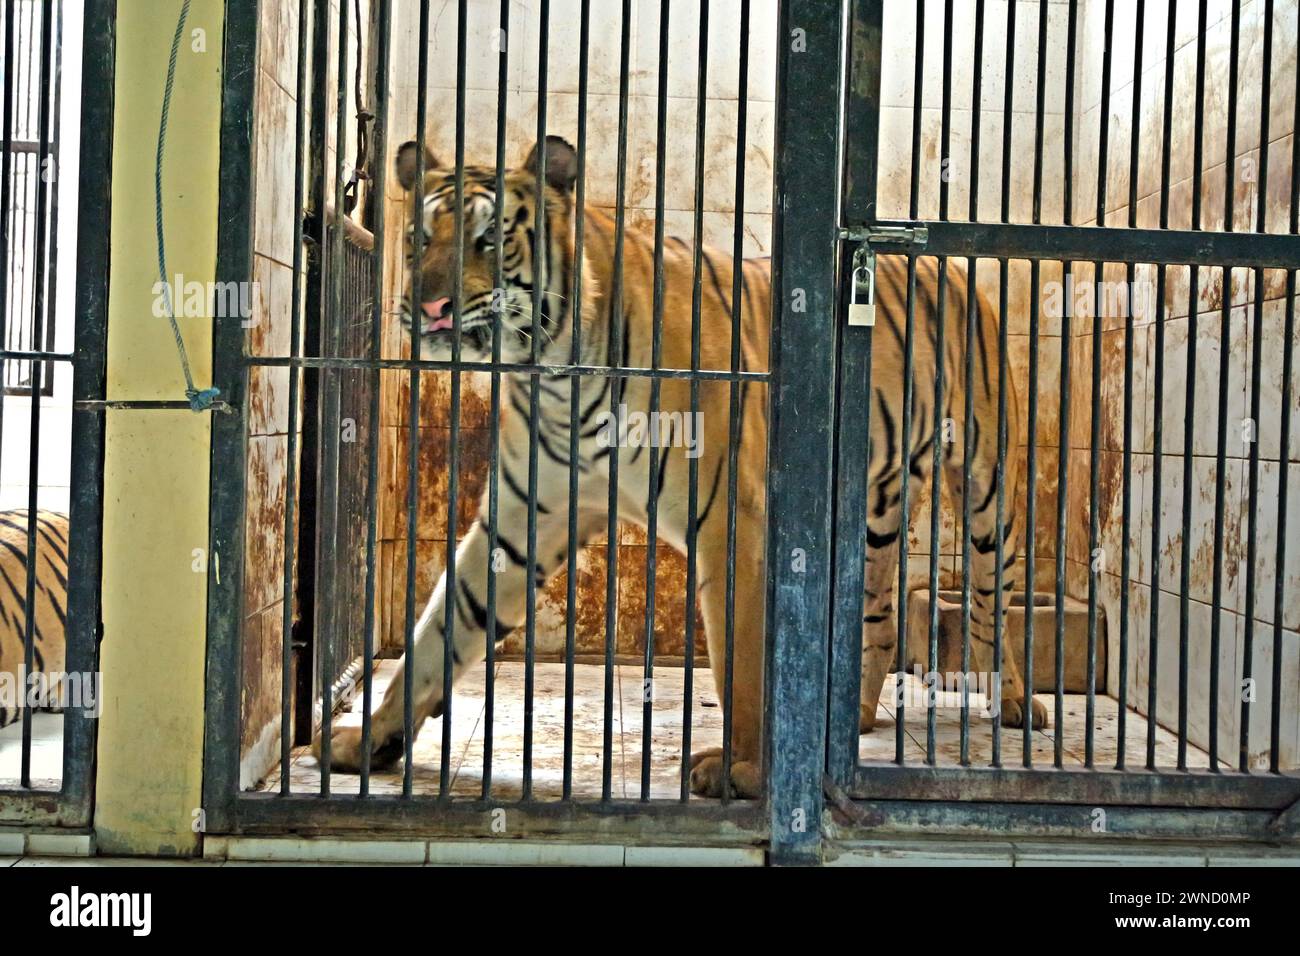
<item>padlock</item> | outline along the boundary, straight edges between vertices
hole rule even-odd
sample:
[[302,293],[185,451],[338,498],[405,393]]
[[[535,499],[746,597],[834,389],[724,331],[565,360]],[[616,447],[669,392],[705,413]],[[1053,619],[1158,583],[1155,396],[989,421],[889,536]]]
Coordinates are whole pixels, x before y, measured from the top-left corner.
[[[849,326],[874,326],[876,310],[874,288],[875,281],[874,268],[865,264],[855,267],[852,276],[852,287],[849,307],[848,322]],[[864,272],[866,276],[865,289],[865,301],[859,301],[859,288],[862,283],[861,277]]]

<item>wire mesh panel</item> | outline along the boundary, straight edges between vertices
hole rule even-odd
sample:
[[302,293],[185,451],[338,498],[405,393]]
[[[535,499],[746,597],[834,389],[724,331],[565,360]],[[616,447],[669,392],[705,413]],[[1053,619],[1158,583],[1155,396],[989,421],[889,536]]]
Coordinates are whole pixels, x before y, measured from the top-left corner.
[[[320,699],[323,690],[314,681],[327,680],[334,695],[345,693],[358,676],[365,651],[367,576],[367,505],[370,498],[370,462],[363,454],[339,455],[338,447],[366,448],[376,424],[372,415],[374,377],[365,369],[341,369],[326,386],[338,391],[338,439],[336,473],[313,476],[324,494],[301,508],[300,519],[307,532],[315,536],[314,547],[299,557],[300,580],[312,583],[314,592],[306,602],[317,612],[312,632],[299,631],[300,657],[309,663],[323,640],[331,644],[323,655],[331,662],[328,671],[299,666],[298,699],[303,705]],[[371,306],[374,281],[373,237],[366,229],[350,226],[329,225],[325,258],[309,282],[335,269],[342,273],[339,309],[327,311],[319,328],[306,330],[336,357],[369,354],[373,333]],[[303,454],[308,456],[331,441],[320,442],[326,424],[318,417],[304,420]],[[318,711],[300,715],[299,728],[308,737],[321,718]],[[341,261],[332,266],[329,256],[341,252]],[[304,557],[316,560],[316,567],[301,564]],[[341,244],[333,244],[334,233],[343,232]]]
[[[1086,824],[1076,806],[1241,807],[1282,811],[1298,796],[1300,650],[1294,607],[1296,518],[1286,492],[1295,475],[1293,371],[1297,210],[1295,11],[1291,4],[974,3],[853,4],[856,79],[847,128],[845,295],[875,293],[876,327],[846,329],[841,362],[840,541],[833,641],[830,772],[843,797],[1076,804],[1033,816],[1034,827],[1068,831]],[[1189,834],[1222,825],[1215,816],[1146,815],[1139,826]],[[952,807],[896,804],[888,812],[906,825],[942,818]],[[1267,830],[1267,813],[1233,818],[1238,826]]]
[[[228,43],[227,152],[225,277],[252,273],[262,290],[251,329],[218,329],[217,379],[243,420],[215,423],[213,548],[223,551],[221,578],[212,577],[208,803],[220,828],[269,829],[305,815],[329,825],[472,830],[507,803],[512,833],[581,819],[604,830],[705,835],[709,841],[753,841],[763,828],[768,612],[768,442],[772,328],[774,128],[778,63],[777,5],[750,2],[562,2],[432,5],[346,0],[336,6],[304,4]],[[834,139],[818,138],[822,265],[787,277],[793,302],[830,296]],[[351,251],[334,209],[368,229],[371,248]],[[841,24],[823,10],[818,43],[836,50]],[[364,254],[370,276],[361,296],[344,263]],[[259,58],[253,82],[232,58],[274,49],[285,55]],[[838,97],[826,96],[822,110],[833,128]],[[820,702],[797,716],[820,727]],[[780,493],[807,499],[793,476]]]
[[[80,129],[111,129],[112,33],[105,11],[66,10],[62,4],[19,1],[0,5],[3,56],[2,145],[0,149],[0,256],[6,281],[0,291],[0,523],[0,822],[85,826],[89,823],[94,726],[100,711],[100,681],[97,669],[104,373],[104,318],[107,283],[107,196],[110,149],[101,136],[80,149]],[[87,176],[79,200],[60,209],[57,197],[60,187],[77,197],[79,172]]]

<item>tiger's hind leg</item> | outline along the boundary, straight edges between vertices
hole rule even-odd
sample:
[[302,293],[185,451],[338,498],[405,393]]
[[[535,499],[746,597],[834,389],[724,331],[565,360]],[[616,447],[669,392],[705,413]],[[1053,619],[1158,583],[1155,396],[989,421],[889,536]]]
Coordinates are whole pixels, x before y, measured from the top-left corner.
[[[970,495],[971,660],[974,670],[988,675],[1000,691],[1000,700],[996,703],[1002,724],[1008,727],[1023,727],[1025,688],[1019,662],[1019,651],[1007,641],[1004,626],[1000,662],[995,660],[995,601],[998,573],[997,483],[996,446],[991,440],[972,464]],[[1002,615],[1004,623],[1010,596],[1021,588],[1023,565],[1018,559],[1021,518],[1014,506],[1015,469],[1011,451],[1008,455],[1003,524]],[[963,480],[960,456],[953,456],[948,465],[954,508],[961,508]],[[1032,728],[1039,729],[1047,725],[1047,710],[1039,700],[1032,700]]]
[[864,582],[863,629],[859,732],[864,734],[875,727],[879,700],[886,677],[895,667],[897,652],[897,632],[894,615],[901,512],[894,487],[898,481],[896,472],[894,478],[881,481],[870,489],[867,520],[867,550]]
[[[735,555],[757,556],[757,560],[732,560],[728,552],[725,519],[716,509],[700,530],[697,551],[700,575],[700,600],[705,623],[710,665],[719,701],[730,716],[732,729],[730,778],[726,780],[722,748],[701,750],[692,754],[690,780],[692,792],[707,797],[720,797],[725,789],[732,796],[751,799],[762,795],[764,603],[754,597],[762,592],[765,533],[762,510],[738,501]],[[729,565],[735,572],[731,694],[728,700],[725,677],[727,604],[725,583]]]

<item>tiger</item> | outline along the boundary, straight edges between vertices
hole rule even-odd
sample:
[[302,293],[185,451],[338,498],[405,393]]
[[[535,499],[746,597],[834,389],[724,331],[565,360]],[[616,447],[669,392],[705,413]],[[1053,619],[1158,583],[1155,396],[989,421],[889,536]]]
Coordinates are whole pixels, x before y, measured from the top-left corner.
[[[57,696],[65,667],[65,639],[68,590],[68,519],[66,515],[38,509],[35,524],[36,550],[36,570],[32,657],[32,673],[41,672],[51,677],[48,690]],[[0,684],[8,684],[8,692],[0,694],[0,728],[20,718],[22,700],[10,700],[11,694],[27,690],[26,646],[28,547],[28,510],[0,511]]]
[[[655,242],[635,229],[623,230],[622,314],[615,316],[617,220],[596,207],[576,208],[577,151],[562,137],[551,136],[505,175],[499,234],[496,211],[497,169],[464,167],[460,359],[489,362],[497,325],[503,364],[538,363],[539,422],[536,461],[536,547],[531,569],[523,532],[528,526],[530,373],[505,372],[498,478],[498,544],[507,561],[496,573],[495,638],[498,642],[525,621],[529,573],[540,587],[566,563],[570,546],[581,547],[607,528],[611,463],[617,455],[618,517],[647,526],[651,460],[657,460],[657,536],[685,554],[690,522],[688,448],[601,440],[601,412],[619,404],[644,413],[652,410],[650,377],[579,376],[580,418],[570,424],[572,376],[552,369],[569,364],[575,323],[584,366],[651,368],[653,358]],[[690,755],[690,787],[699,796],[753,798],[762,794],[767,408],[765,390],[742,379],[738,407],[734,552],[729,549],[729,381],[716,378],[699,381],[700,429],[695,527],[699,598],[714,683],[732,727],[729,779],[720,747]],[[860,732],[872,730],[882,685],[894,659],[892,581],[900,532],[901,418],[906,259],[878,259],[877,333],[873,359],[867,554],[864,606]],[[486,657],[490,487],[485,489],[473,524],[456,548],[453,647],[445,649],[447,574],[441,576],[415,626],[412,660],[404,659],[372,717],[370,768],[390,767],[404,754],[404,668],[411,667],[413,727],[443,712],[444,656],[451,660],[453,682]],[[396,179],[410,195],[401,321],[427,360],[452,358],[457,257],[456,171],[425,150],[422,208],[416,205],[419,147],[408,141],[395,154]],[[996,379],[987,369],[998,320],[980,296],[971,497],[974,600],[972,632],[976,666],[989,670],[992,659],[997,414]],[[743,258],[737,278],[732,256],[701,247],[699,369],[732,368],[732,291],[739,279],[739,370],[769,369],[771,259]],[[662,245],[662,368],[691,369],[695,244],[667,237]],[[944,340],[945,416],[956,423],[955,439],[943,448],[944,467],[959,495],[962,470],[962,336],[950,334]],[[919,275],[915,381],[934,380],[937,267],[928,266]],[[934,390],[917,387],[908,471],[915,501],[931,471]],[[361,727],[342,725],[332,730],[328,760],[335,771],[358,772],[363,762]],[[1005,726],[1022,726],[1023,686],[1015,660],[1006,654],[1000,713]],[[659,379],[659,411],[687,415],[692,410],[690,382],[672,377]],[[949,266],[946,312],[950,330],[963,327],[968,290],[962,270]],[[1021,523],[1013,513],[1005,523],[1005,591],[1020,587],[1016,550]],[[734,570],[733,695],[725,696],[727,571]],[[576,541],[569,542],[569,447],[572,427],[578,432]],[[1011,397],[1007,441],[1014,450],[1020,432]],[[584,223],[581,271],[574,257],[578,215]],[[538,217],[543,219],[543,255],[534,254]],[[1044,726],[1047,711],[1035,700],[1032,723]],[[540,313],[533,318],[534,283],[540,284]],[[1014,487],[1014,466],[1008,457],[1008,487]],[[496,288],[499,256],[505,288]],[[318,732],[313,749],[319,760],[323,746]],[[416,261],[417,224],[424,232]]]

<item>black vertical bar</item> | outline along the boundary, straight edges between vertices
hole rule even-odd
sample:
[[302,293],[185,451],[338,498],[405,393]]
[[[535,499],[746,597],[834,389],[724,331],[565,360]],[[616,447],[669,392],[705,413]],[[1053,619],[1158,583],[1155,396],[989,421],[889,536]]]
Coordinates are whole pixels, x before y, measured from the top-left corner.
[[[413,794],[413,756],[414,744],[413,669],[416,569],[418,522],[418,466],[420,439],[421,371],[416,363],[410,370],[408,421],[406,578],[405,597],[403,691],[403,798]],[[430,23],[429,0],[420,0],[417,67],[416,174],[413,194],[416,220],[413,224],[412,261],[417,264],[411,271],[411,303],[418,320],[423,305],[422,268],[425,241],[425,191]],[[411,355],[413,362],[419,363],[422,349],[422,334],[413,334],[411,338]]]
[[[568,501],[569,505],[566,599],[564,728],[564,744],[562,798],[568,800],[572,795],[577,582],[578,549],[582,546],[578,531],[579,450],[581,425],[581,376],[573,374],[570,378],[570,412]],[[583,276],[585,229],[586,222],[585,207],[587,125],[590,29],[590,0],[582,0],[580,16],[577,154],[577,172],[575,206],[574,269],[570,361],[574,366],[580,363],[582,354]]]
[[[1263,336],[1264,271],[1257,268],[1254,272],[1251,371],[1251,400],[1250,417],[1254,427],[1249,455],[1246,574],[1242,674],[1243,687],[1256,688],[1253,657],[1256,603],[1256,571],[1259,507],[1259,434]],[[1260,158],[1257,196],[1268,196],[1271,88],[1273,41],[1272,32],[1273,0],[1265,0],[1263,16],[1263,55],[1261,75]],[[1250,771],[1250,707],[1252,694],[1243,693],[1240,717],[1239,752],[1239,770],[1245,774]],[[1267,202],[1258,202],[1256,232],[1267,232]],[[1285,483],[1287,457],[1279,457],[1279,490]],[[1289,393],[1284,390],[1282,405],[1289,405]],[[1289,348],[1288,340],[1282,340],[1284,350]]]
[[[291,366],[288,370],[289,385],[284,529],[283,598],[281,665],[280,793],[291,794],[293,698],[293,625],[296,608],[294,589],[298,515],[298,410],[302,371]],[[301,355],[302,319],[302,286],[305,183],[304,172],[307,142],[308,43],[310,36],[310,4],[302,1],[299,5],[297,54],[297,81],[295,89],[294,236],[290,325],[290,357]],[[369,764],[369,706],[363,724],[363,754],[362,793],[368,784]]]
[[[864,619],[864,572],[871,545],[865,551],[871,397],[870,343],[873,329],[848,327],[841,331],[836,460],[834,526],[837,530],[834,558],[827,750],[827,772],[838,786],[850,786],[858,762]],[[844,196],[840,222],[852,226],[875,220],[875,168],[878,132],[882,13],[880,0],[859,0],[851,5],[846,76],[853,78],[846,91],[844,115],[845,155],[842,173]],[[854,247],[845,243],[839,258],[841,282],[847,277],[849,290],[854,290]]]
[[[1296,270],[1287,271],[1284,327],[1282,340],[1283,362],[1281,389],[1281,400],[1277,545],[1276,550],[1274,580],[1274,631],[1270,733],[1270,773],[1280,773],[1282,661],[1283,655],[1286,555],[1286,527],[1288,502],[1292,379],[1295,330]],[[1300,136],[1293,136],[1291,166],[1290,231],[1292,235],[1300,234]],[[1300,130],[1300,96],[1295,96],[1293,130]],[[1300,57],[1297,57],[1295,89],[1300,90]]]
[[[963,766],[969,766],[970,713],[968,677],[970,670],[971,604],[971,524],[970,485],[972,478],[971,460],[973,453],[972,435],[974,428],[973,386],[975,379],[975,325],[983,318],[978,306],[977,281],[977,258],[967,257],[965,356],[963,381],[964,397],[963,421],[962,548],[962,656],[961,673],[962,696],[960,722],[960,761]],[[973,222],[978,220],[981,81],[984,51],[984,1],[976,0],[975,15],[974,56],[969,187],[969,219]]]
[[[729,416],[727,530],[727,556],[725,614],[724,724],[722,750],[723,775],[722,804],[729,802],[732,759],[734,668],[735,578],[737,518],[737,494],[739,471],[739,448],[741,440],[741,405],[743,397],[739,382],[733,378],[729,384]],[[750,4],[749,0],[741,0],[739,84],[737,109],[735,218],[733,248],[733,284],[731,300],[731,331],[730,368],[733,374],[741,370],[741,316],[743,308],[744,168],[746,139]]]
[[[68,570],[68,592],[65,671],[86,674],[97,669],[102,543],[102,495],[104,415],[77,406],[79,402],[104,399],[113,136],[82,136],[78,165],[82,179],[78,199],[75,342],[73,364]],[[116,4],[108,1],[85,10],[80,124],[83,131],[112,130]],[[74,708],[65,715],[62,800],[67,808],[60,813],[65,825],[85,826],[90,820],[96,721]],[[0,219],[7,206],[0,202]],[[0,264],[8,259],[0,253]]]
[[[1031,263],[1031,291],[1029,325],[1029,380],[1027,444],[1026,525],[1026,605],[1024,647],[1024,681],[1022,713],[1031,717],[1034,686],[1034,628],[1033,597],[1035,590],[1037,449],[1039,370],[1040,273],[1041,261],[1035,258]],[[1040,0],[1038,7],[1034,164],[1032,216],[1034,224],[1040,224],[1042,217],[1043,159],[1045,136],[1045,107],[1047,20],[1047,0]],[[1022,763],[1027,768],[1033,765],[1032,719],[1025,719],[1022,726]]]
[[[337,584],[340,560],[338,556],[339,484],[342,368],[325,371],[325,392],[320,414],[322,449],[320,464],[323,520],[318,526],[318,536],[330,546],[319,549],[324,557],[317,570],[322,583],[319,589],[317,644],[320,662],[320,687],[322,706],[322,741],[330,740],[333,717],[333,685],[335,678],[335,656],[341,609]],[[342,357],[342,338],[345,322],[343,281],[346,268],[344,203],[345,183],[343,168],[347,129],[347,76],[349,60],[348,17],[352,0],[339,0],[338,41],[333,212],[327,232],[330,242],[325,279],[330,289],[322,342],[329,357]],[[331,783],[330,760],[321,759],[321,796],[329,796]],[[322,756],[327,751],[322,743]]]
[[[645,637],[642,694],[641,800],[649,801],[652,748],[654,653],[654,630],[658,508],[658,485],[660,474],[660,442],[671,448],[671,439],[665,441],[659,430],[660,378],[650,380],[649,420],[653,429],[648,466]],[[655,217],[653,263],[652,342],[651,368],[660,369],[662,355],[664,278],[663,267],[665,180],[670,4],[661,0],[659,31],[655,174]],[[743,114],[745,95],[743,81],[739,103]],[[749,4],[745,1],[741,22],[747,21]],[[743,120],[738,147],[743,157]]]
[[[1001,257],[999,264],[998,389],[997,456],[995,522],[996,540],[995,557],[993,673],[1001,675],[1003,661],[1005,544],[1006,464],[1008,437],[1008,320],[1009,260]],[[1001,174],[1000,221],[1008,224],[1010,216],[1011,164],[1010,160],[1015,85],[1008,79],[1014,76],[1014,60],[1016,5],[1008,3],[1007,8],[1006,46],[1004,78],[1003,133],[1001,148]],[[999,706],[999,715],[992,722],[991,766],[1001,767],[1001,735],[1000,700],[990,700],[988,704]],[[1027,583],[1025,603],[1027,622],[1032,616],[1033,580]],[[1032,687],[1032,672],[1026,666],[1025,681]],[[1026,530],[1026,539],[1032,538],[1033,529],[1030,525]],[[1033,445],[1032,432],[1027,439]]]
[[[385,311],[384,294],[386,239],[386,205],[391,6],[389,0],[376,0],[376,53],[373,84],[374,109],[372,182],[368,191],[368,203],[373,211],[372,224],[373,246],[371,252],[371,359],[376,362],[381,358]],[[365,602],[363,621],[363,654],[362,767],[359,795],[362,799],[369,794],[376,601],[377,521],[379,473],[379,438],[381,431],[381,374],[377,364],[370,372],[370,392],[368,450],[369,461],[366,513],[367,519]]]
[[[43,379],[49,372],[49,364],[32,361],[30,368],[30,415],[27,528],[27,565],[24,624],[24,674],[34,671],[36,606],[36,532],[38,503],[41,407],[40,395]],[[38,171],[36,186],[36,219],[35,275],[33,285],[32,328],[37,329],[43,325],[46,302],[45,290],[49,239],[48,209],[49,203],[49,178]],[[37,171],[50,150],[51,98],[49,94],[53,39],[51,7],[45,6],[41,15],[41,88],[39,114],[39,148],[36,165]],[[32,708],[25,705],[22,709],[22,730],[20,787],[30,788]],[[39,349],[39,342],[33,339],[33,346]]]
[[[0,153],[0,276],[4,281],[4,288],[0,290],[0,348],[8,348],[7,328],[10,283],[10,240],[13,119],[12,112],[14,93],[14,34],[15,0],[6,0],[4,46],[3,114]],[[7,362],[0,359],[0,440],[3,436],[3,416],[7,377]]]
[[[497,628],[497,601],[496,558],[499,546],[499,502],[501,373],[494,368],[501,360],[502,323],[495,320],[492,324],[490,395],[488,498],[488,547],[486,580],[485,689],[482,796],[485,801],[491,797],[495,690]],[[504,243],[498,238],[504,235],[503,225],[506,164],[505,142],[508,93],[509,39],[509,18],[510,0],[502,0],[499,13],[496,134],[494,204],[494,235],[498,237],[494,259],[494,289],[504,289]],[[569,762],[570,717],[566,709],[566,787]],[[571,697],[566,685],[566,708]]]
[[[699,413],[699,373],[701,362],[701,332],[703,229],[706,140],[708,40],[709,30],[709,0],[701,0],[698,33],[698,67],[696,100],[691,332],[691,376],[690,385],[691,420],[695,421]],[[696,626],[698,515],[698,456],[690,456],[688,463],[688,500],[686,542],[685,646],[683,697],[683,741],[679,800],[685,802],[689,799],[691,730]]]
[[[1157,265],[1154,348],[1153,397],[1153,421],[1152,499],[1151,512],[1152,534],[1150,545],[1151,579],[1148,660],[1146,767],[1154,770],[1157,726],[1160,578],[1162,542],[1161,513],[1163,451],[1165,300],[1166,265],[1162,262]],[[1168,228],[1175,48],[1176,38],[1176,10],[1171,6],[1167,12],[1160,194],[1160,229]]]
[[[1064,641],[1066,578],[1066,549],[1071,399],[1072,305],[1068,291],[1072,290],[1074,262],[1064,263],[1063,283],[1068,295],[1063,296],[1060,336],[1060,377],[1059,382],[1057,524],[1055,598],[1055,660],[1054,767],[1063,766],[1064,694]],[[1078,0],[1070,0],[1067,33],[1065,99],[1063,130],[1063,218],[1066,225],[1073,224],[1073,146],[1074,90]],[[1031,712],[1025,712],[1026,725],[1032,724]],[[1104,155],[1098,162],[1104,165]]]
[[[1122,540],[1119,635],[1118,694],[1119,701],[1116,734],[1116,770],[1125,768],[1129,662],[1129,613],[1131,577],[1131,503],[1133,424],[1134,305],[1136,268],[1131,260],[1126,265],[1127,300],[1124,335],[1124,399],[1122,452],[1121,535]],[[1142,71],[1145,19],[1145,0],[1137,0],[1134,49],[1132,110],[1129,128],[1135,131],[1141,129]],[[1138,187],[1140,168],[1140,136],[1130,135],[1130,158],[1128,208],[1128,227],[1137,227]]]
[[[904,675],[908,662],[907,654],[909,554],[910,550],[912,439],[915,396],[915,326],[917,291],[917,260],[915,255],[908,255],[908,264],[904,351],[902,444],[903,458],[900,498],[899,548],[896,615],[898,628],[896,670],[893,702],[896,708],[895,723],[895,763],[903,765],[906,745]],[[918,3],[916,7],[909,193],[909,219],[916,220],[919,215],[919,200],[924,71],[924,3]]]
[[[1286,530],[1289,478],[1289,431],[1291,415],[1290,402],[1293,369],[1292,348],[1285,345],[1295,341],[1295,300],[1297,291],[1296,270],[1289,270],[1287,274],[1283,348],[1281,435],[1280,442],[1277,544],[1275,562],[1273,666],[1272,671],[1272,694],[1270,720],[1270,774],[1282,773],[1280,758],[1283,639],[1283,613],[1285,608]],[[1296,233],[1296,198],[1300,190],[1293,188],[1292,205],[1292,234]],[[1300,158],[1300,145],[1293,151],[1293,159]],[[1300,144],[1300,136],[1295,139]]]
[[[247,426],[247,376],[242,354],[247,334],[237,310],[234,315],[217,314],[213,337],[213,383],[234,412],[213,415],[209,489],[210,507],[210,555],[207,580],[208,594],[205,696],[203,797],[209,832],[228,832],[233,823],[234,807],[239,785],[240,674],[245,538]],[[258,20],[256,0],[228,0],[222,59],[223,89],[221,131],[216,282],[231,283],[251,282],[253,267],[253,142]],[[101,11],[101,4],[90,4],[86,12]]]
[[[944,396],[946,360],[945,333],[948,258],[940,257],[938,265],[937,292],[934,325],[933,371],[935,379],[933,394],[932,488],[930,502],[929,607],[929,647],[927,680],[938,672],[940,530],[942,501],[942,472],[946,427]],[[939,219],[948,219],[949,186],[948,165],[951,157],[952,32],[953,1],[945,0],[942,80],[940,194]],[[936,761],[937,703],[928,694],[926,762],[932,766]]]
[[[539,456],[540,374],[534,371],[529,374],[529,428],[527,510],[527,554],[525,642],[525,664],[522,797],[525,801],[532,797],[532,762],[534,727],[536,609],[537,577],[533,570],[537,565],[537,505]],[[533,278],[531,321],[529,335],[531,364],[536,367],[541,361],[541,346],[543,295],[549,285],[546,225],[549,219],[545,213],[547,154],[546,132],[547,122],[547,92],[550,15],[550,0],[541,0],[538,63],[537,145],[538,159],[534,186],[538,211],[534,219]]]
[[[299,526],[296,557],[299,615],[295,643],[303,648],[298,666],[295,722],[297,738],[310,740],[314,729],[314,702],[316,698],[315,648],[319,641],[315,630],[317,599],[317,531],[320,525],[319,478],[317,464],[321,452],[320,417],[321,391],[327,377],[324,369],[310,368],[302,370],[302,405],[304,410],[299,457]],[[310,143],[307,152],[307,204],[312,212],[305,222],[307,273],[303,306],[303,352],[323,354],[324,281],[327,238],[326,165],[328,133],[329,44],[330,24],[328,4],[318,2],[312,6],[313,18],[311,68]],[[330,740],[322,739],[321,760],[327,762],[330,752]]]
[[[836,148],[841,83],[842,17],[838,6],[810,0],[785,0],[779,10],[775,155],[773,290],[773,355],[769,402],[772,471],[768,483],[767,624],[772,636],[768,651],[766,708],[768,817],[771,825],[771,856],[778,863],[810,861],[820,852],[827,677],[826,635],[829,625],[834,396],[833,360],[837,318],[834,306],[838,158]],[[807,556],[806,568],[799,574],[789,556],[798,548]],[[807,311],[794,313],[795,289],[802,289]],[[795,27],[802,43],[790,42]]]
[[[624,328],[624,258],[626,191],[626,167],[631,30],[631,0],[623,0],[621,17],[620,72],[618,113],[616,198],[613,276],[610,296],[608,361],[611,367],[618,369],[626,367]],[[602,799],[608,801],[612,794],[614,660],[617,640],[617,588],[619,532],[618,523],[618,484],[620,449],[616,443],[608,456],[608,503],[607,544],[604,727],[602,781]],[[628,380],[613,373],[611,377],[609,410],[615,421],[619,420],[619,408]]]
[[[1101,384],[1102,378],[1103,306],[1107,299],[1104,293],[1104,263],[1096,259],[1093,264],[1096,294],[1093,307],[1089,477],[1089,543],[1088,552],[1087,683],[1085,711],[1085,766],[1090,769],[1094,766],[1096,697],[1095,692],[1097,656],[1097,614],[1099,577],[1105,565],[1097,559],[1100,538],[1099,484],[1101,441]],[[1111,52],[1114,40],[1114,1],[1106,0],[1104,15],[1101,100],[1099,112],[1099,136],[1097,196],[1095,219],[1097,227],[1104,227],[1106,218],[1111,72]],[[1121,547],[1127,552],[1126,538]],[[1057,740],[1063,738],[1058,727]],[[1063,661],[1058,661],[1058,667],[1063,667]]]
[[[50,193],[48,217],[53,230],[59,221],[59,193],[57,175],[62,159],[60,136],[60,125],[62,94],[63,42],[63,0],[50,0],[49,15],[53,21],[52,62],[49,83],[52,88],[45,94],[52,98],[52,113],[47,151],[41,165],[49,164],[55,174],[52,178],[53,186]],[[55,350],[59,256],[56,250],[49,258],[46,282],[47,289],[46,318],[43,326],[45,346],[34,340],[35,347],[51,351]],[[44,379],[43,395],[53,396],[55,363],[46,363],[48,378]]]
[[[439,770],[439,797],[448,798],[450,786],[454,663],[457,659],[455,625],[458,600],[456,559],[459,486],[461,390],[461,370],[457,367],[451,372],[450,419],[448,463],[448,511],[446,537],[446,576],[443,631],[442,730]],[[467,12],[466,0],[459,0],[457,16],[457,41],[455,123],[455,198],[452,307],[453,311],[452,362],[459,363],[461,359],[461,334],[464,258],[464,219],[465,111]]]
[[[1190,283],[1188,301],[1188,329],[1186,343],[1186,370],[1183,442],[1183,475],[1179,631],[1179,655],[1178,770],[1187,770],[1188,690],[1190,654],[1190,627],[1191,515],[1194,473],[1195,378],[1199,311],[1199,266],[1194,262],[1190,267]],[[1192,190],[1192,230],[1201,229],[1201,197],[1204,116],[1207,3],[1203,0],[1199,5],[1196,62],[1196,80]]]
[[[1226,266],[1221,272],[1221,319],[1218,382],[1217,432],[1214,513],[1214,541],[1222,543],[1226,502],[1225,496],[1229,363],[1231,350],[1232,270]],[[1219,717],[1218,700],[1220,685],[1221,611],[1223,588],[1223,558],[1225,546],[1214,547],[1211,611],[1210,656],[1208,715],[1209,733],[1209,768],[1211,773],[1219,773],[1218,744]],[[1232,0],[1224,174],[1225,182],[1224,232],[1233,232],[1237,106],[1240,26],[1240,0]],[[1260,146],[1262,153],[1267,153],[1267,144],[1265,140]],[[1262,296],[1262,289],[1256,288],[1256,298]]]

